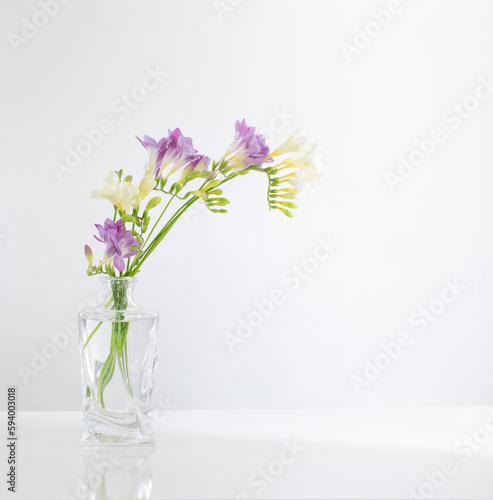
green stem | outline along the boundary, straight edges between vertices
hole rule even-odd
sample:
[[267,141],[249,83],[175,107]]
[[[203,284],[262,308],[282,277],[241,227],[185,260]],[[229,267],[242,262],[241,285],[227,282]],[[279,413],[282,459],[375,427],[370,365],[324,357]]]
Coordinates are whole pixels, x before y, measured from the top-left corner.
[[[94,329],[88,338],[83,347],[84,350],[93,336],[100,327],[102,325],[102,321],[100,321],[96,327]],[[113,301],[113,297],[111,297],[104,306],[105,306],[106,309]]]
[[[179,218],[189,207],[199,199],[198,197],[194,196],[187,202],[178,209],[168,221],[155,238],[140,257],[137,265],[131,268],[131,270],[128,276],[133,276],[136,274],[143,263],[155,249],[170,230]],[[237,176],[238,175],[232,175],[222,181],[217,185],[210,189],[215,189]],[[200,189],[209,181],[204,181]],[[171,201],[171,200],[165,208],[166,209]],[[148,237],[145,243],[148,241],[149,237]],[[154,227],[157,225],[158,220]]]
[[163,216],[169,206],[173,200],[176,196],[176,194],[172,196],[166,205],[161,214],[152,228],[145,241],[143,247],[145,247],[145,246],[149,240],[151,235]]
[[129,376],[127,350],[127,339],[129,323],[124,321],[125,317],[124,311],[127,309],[127,293],[128,283],[123,282],[114,282],[111,284],[112,288],[114,307],[116,312],[115,317],[112,323],[112,330],[109,354],[100,371],[99,377],[97,398],[103,408],[105,408],[104,399],[104,391],[107,386],[113,377],[114,373],[116,360],[117,360],[124,383],[130,395],[133,396]]
[[194,197],[186,203],[174,214],[155,238],[151,243],[139,260],[138,264],[134,267],[129,275],[133,276],[136,274],[143,263],[150,255],[170,230],[179,218],[193,203],[199,199],[198,197]]

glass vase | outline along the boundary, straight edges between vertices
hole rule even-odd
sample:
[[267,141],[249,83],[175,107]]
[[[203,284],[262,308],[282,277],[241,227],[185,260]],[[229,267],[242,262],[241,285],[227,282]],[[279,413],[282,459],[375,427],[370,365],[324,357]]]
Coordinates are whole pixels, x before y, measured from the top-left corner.
[[83,419],[82,444],[112,443],[127,444],[154,444],[154,425],[152,417],[152,398],[155,378],[158,338],[158,313],[141,307],[134,302],[132,294],[137,279],[133,277],[128,278],[103,277],[101,280],[105,289],[105,296],[102,304],[95,308],[82,310],[79,314],[79,326],[83,391]]

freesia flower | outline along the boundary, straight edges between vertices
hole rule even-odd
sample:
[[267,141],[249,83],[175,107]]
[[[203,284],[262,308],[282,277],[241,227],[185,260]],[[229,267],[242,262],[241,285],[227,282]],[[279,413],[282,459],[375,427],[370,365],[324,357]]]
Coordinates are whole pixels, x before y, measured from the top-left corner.
[[167,178],[175,172],[196,159],[197,150],[194,149],[192,139],[184,136],[179,128],[172,131],[168,130],[168,137],[162,139],[158,142],[146,135],[143,140],[139,140],[149,152],[146,175],[152,175],[156,178]]
[[308,140],[306,133],[300,125],[287,140],[272,152],[269,156],[269,158],[273,158],[279,156],[289,153],[295,152],[306,147]]
[[142,179],[139,185],[137,194],[132,201],[133,208],[138,209],[141,203],[150,193],[154,189],[156,185],[156,181],[153,175],[145,175]]
[[119,208],[122,213],[131,213],[134,208],[138,209],[141,203],[144,199],[152,190],[156,186],[156,181],[152,175],[145,175],[137,187],[129,181],[120,181],[118,174],[111,170],[105,178],[101,178],[98,182],[98,189],[91,193],[91,198],[102,199],[108,199],[111,203]]
[[98,189],[92,192],[90,196],[91,198],[102,199],[107,199],[111,201],[113,205],[117,205],[117,206],[121,203],[120,182],[119,177],[117,173],[113,171],[109,171],[107,177],[101,178],[97,182]]
[[146,168],[146,175],[152,175],[156,178],[156,171],[162,163],[163,158],[167,150],[169,140],[167,137],[160,139],[162,140],[157,141],[149,136],[145,135],[143,139],[140,139],[137,135],[136,137],[147,150],[148,154],[148,158]]
[[298,170],[295,177],[288,180],[289,184],[293,186],[295,190],[295,194],[294,198],[298,198],[303,199],[308,197],[320,183],[323,173],[315,163],[312,163],[307,166]]
[[233,167],[232,170],[243,170],[252,166],[260,166],[267,162],[271,162],[274,160],[268,158],[270,149],[265,143],[265,138],[260,134],[255,132],[255,127],[248,127],[244,119],[241,123],[239,120],[235,124],[235,129],[236,133],[233,141],[228,148],[223,158]]
[[123,259],[132,257],[139,252],[134,248],[140,246],[139,241],[132,235],[131,231],[123,231],[123,223],[121,219],[115,222],[110,219],[106,219],[104,226],[97,224],[95,225],[99,232],[99,236],[94,236],[98,241],[102,242],[106,245],[103,262],[106,263],[112,259],[116,269],[122,273],[125,269],[125,263]]
[[208,170],[210,163],[210,158],[200,154],[197,154],[190,158],[188,163],[184,167],[182,170],[182,174],[181,179],[184,180],[186,176],[190,173],[195,171],[199,172],[203,172]]
[[[301,198],[306,198],[319,183],[325,169],[326,163],[323,157],[323,153],[317,144],[309,142],[307,136],[300,127],[289,138],[270,155],[271,158],[282,156],[286,157],[273,167],[277,174],[283,173],[276,178],[282,189],[279,190],[279,196],[286,199]],[[292,189],[286,188],[287,185],[292,186]]]

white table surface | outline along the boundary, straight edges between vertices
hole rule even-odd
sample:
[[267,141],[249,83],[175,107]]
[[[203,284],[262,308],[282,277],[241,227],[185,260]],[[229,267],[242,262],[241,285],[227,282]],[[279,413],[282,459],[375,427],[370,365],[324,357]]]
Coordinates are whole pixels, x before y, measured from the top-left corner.
[[[486,425],[493,421],[493,408],[477,407],[456,408],[342,409],[318,410],[212,411],[176,411],[156,414],[159,423],[158,442],[154,448],[131,448],[119,447],[83,450],[79,443],[81,412],[19,412],[18,417],[18,493],[12,494],[3,480],[0,498],[44,499],[71,498],[240,499],[245,498],[300,499],[411,498],[411,489],[417,490],[427,481],[426,473],[434,475],[437,486],[424,486],[425,498],[493,499],[493,427]],[[463,447],[454,449],[465,436],[473,436],[474,451],[467,457]],[[435,473],[445,461],[452,462],[453,472],[446,476]],[[2,427],[7,429],[4,412],[0,418]],[[3,461],[7,470],[5,451]]]

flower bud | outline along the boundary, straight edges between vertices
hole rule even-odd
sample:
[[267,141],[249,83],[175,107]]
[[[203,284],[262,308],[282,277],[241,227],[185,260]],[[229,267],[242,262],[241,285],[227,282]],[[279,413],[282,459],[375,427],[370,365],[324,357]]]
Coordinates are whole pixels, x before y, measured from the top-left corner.
[[92,266],[93,260],[93,254],[91,248],[87,245],[85,245],[84,249],[84,253],[86,258],[88,261],[90,267]]

